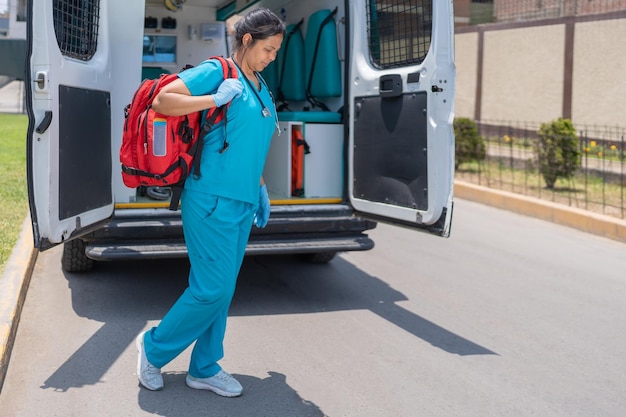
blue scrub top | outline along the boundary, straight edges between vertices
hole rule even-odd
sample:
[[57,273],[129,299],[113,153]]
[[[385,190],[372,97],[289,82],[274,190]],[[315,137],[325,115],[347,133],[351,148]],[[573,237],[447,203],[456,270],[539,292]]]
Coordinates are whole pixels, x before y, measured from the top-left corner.
[[[244,87],[243,93],[232,101],[227,113],[228,122],[225,130],[223,121],[215,125],[211,131],[204,137],[204,147],[201,159],[201,176],[197,179],[191,174],[186,181],[185,189],[229,198],[257,205],[259,198],[259,186],[271,140],[276,124],[276,110],[271,96],[266,86],[261,81],[261,89],[258,93],[261,103],[253,91],[254,85],[246,82],[244,73],[239,73],[238,77]],[[199,65],[181,72],[179,76],[193,95],[201,95],[214,94],[224,79],[221,63],[216,60],[207,60]],[[225,132],[229,149],[219,154],[223,146]],[[267,117],[262,115],[264,106],[272,113]]]

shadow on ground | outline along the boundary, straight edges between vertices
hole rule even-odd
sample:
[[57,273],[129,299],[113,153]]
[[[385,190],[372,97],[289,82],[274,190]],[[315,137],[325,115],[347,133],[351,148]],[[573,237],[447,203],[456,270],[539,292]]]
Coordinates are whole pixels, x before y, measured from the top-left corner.
[[[296,314],[363,309],[370,311],[417,337],[446,352],[457,355],[482,355],[495,353],[397,305],[408,298],[383,281],[364,272],[340,257],[325,265],[304,264],[297,256],[266,256],[262,257],[247,257],[243,265],[230,313],[231,316]],[[71,293],[73,308],[77,315],[104,323],[61,367],[48,377],[41,388],[64,392],[81,386],[98,384],[111,366],[133,342],[137,334],[145,327],[147,322],[160,319],[186,287],[188,260],[160,260],[162,261],[103,263],[87,274],[65,274]],[[273,416],[283,415],[314,416],[324,415],[316,405],[300,397],[287,383],[287,376],[272,371],[265,379],[241,375],[236,376],[245,387],[245,395],[237,399],[224,399],[209,393],[188,389],[184,383],[184,373],[165,373],[167,395],[138,388],[138,401],[141,408],[152,413],[165,416],[201,415],[207,395],[211,396],[211,408],[220,416],[220,410],[238,410],[238,415]]]

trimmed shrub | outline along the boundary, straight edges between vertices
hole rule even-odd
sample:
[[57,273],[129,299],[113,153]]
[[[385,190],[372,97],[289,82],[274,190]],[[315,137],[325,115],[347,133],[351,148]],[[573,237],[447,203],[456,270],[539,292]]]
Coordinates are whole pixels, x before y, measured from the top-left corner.
[[579,140],[572,123],[569,119],[559,118],[548,123],[541,124],[539,131],[539,138],[536,150],[537,164],[539,171],[544,179],[547,189],[553,189],[557,178],[571,178],[574,174],[580,165]]
[[456,118],[454,121],[455,145],[455,169],[458,169],[461,164],[475,161],[479,162],[485,160],[486,156],[486,147],[484,139],[478,134],[478,130],[475,122],[468,118]]

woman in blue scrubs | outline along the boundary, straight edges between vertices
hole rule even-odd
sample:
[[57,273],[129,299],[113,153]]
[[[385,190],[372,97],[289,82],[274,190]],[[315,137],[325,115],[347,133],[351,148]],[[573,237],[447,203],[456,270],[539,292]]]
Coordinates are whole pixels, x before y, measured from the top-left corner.
[[238,67],[238,79],[224,79],[221,64],[216,60],[209,60],[179,74],[179,78],[164,88],[154,100],[153,106],[156,111],[169,115],[182,115],[223,105],[232,100],[227,113],[227,123],[219,122],[205,138],[199,177],[191,176],[187,179],[181,199],[181,208],[184,234],[191,266],[188,287],[158,325],[137,337],[139,382],[147,389],[158,390],[164,388],[160,369],[195,342],[185,383],[192,388],[209,390],[223,396],[232,397],[241,395],[243,389],[239,382],[221,368],[218,362],[223,356],[223,345],[227,316],[252,225],[264,228],[269,218],[270,204],[262,173],[276,123],[276,110],[270,93],[259,73],[275,59],[284,37],[285,27],[282,21],[268,9],[260,8],[251,12],[236,24],[232,60]]

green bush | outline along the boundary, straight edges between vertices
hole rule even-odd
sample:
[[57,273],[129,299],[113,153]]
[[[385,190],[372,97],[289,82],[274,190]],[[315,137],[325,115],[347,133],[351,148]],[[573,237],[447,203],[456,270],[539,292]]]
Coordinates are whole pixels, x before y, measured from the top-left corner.
[[468,118],[456,118],[454,121],[455,145],[455,169],[458,169],[461,164],[475,161],[478,162],[485,160],[486,156],[486,147],[484,139],[478,134],[478,130],[475,122]]
[[543,178],[548,189],[553,189],[555,183],[558,178],[571,178],[574,174],[580,165],[580,157],[578,137],[572,123],[569,119],[559,118],[548,123],[541,124],[539,131],[539,138],[536,153],[538,168]]

